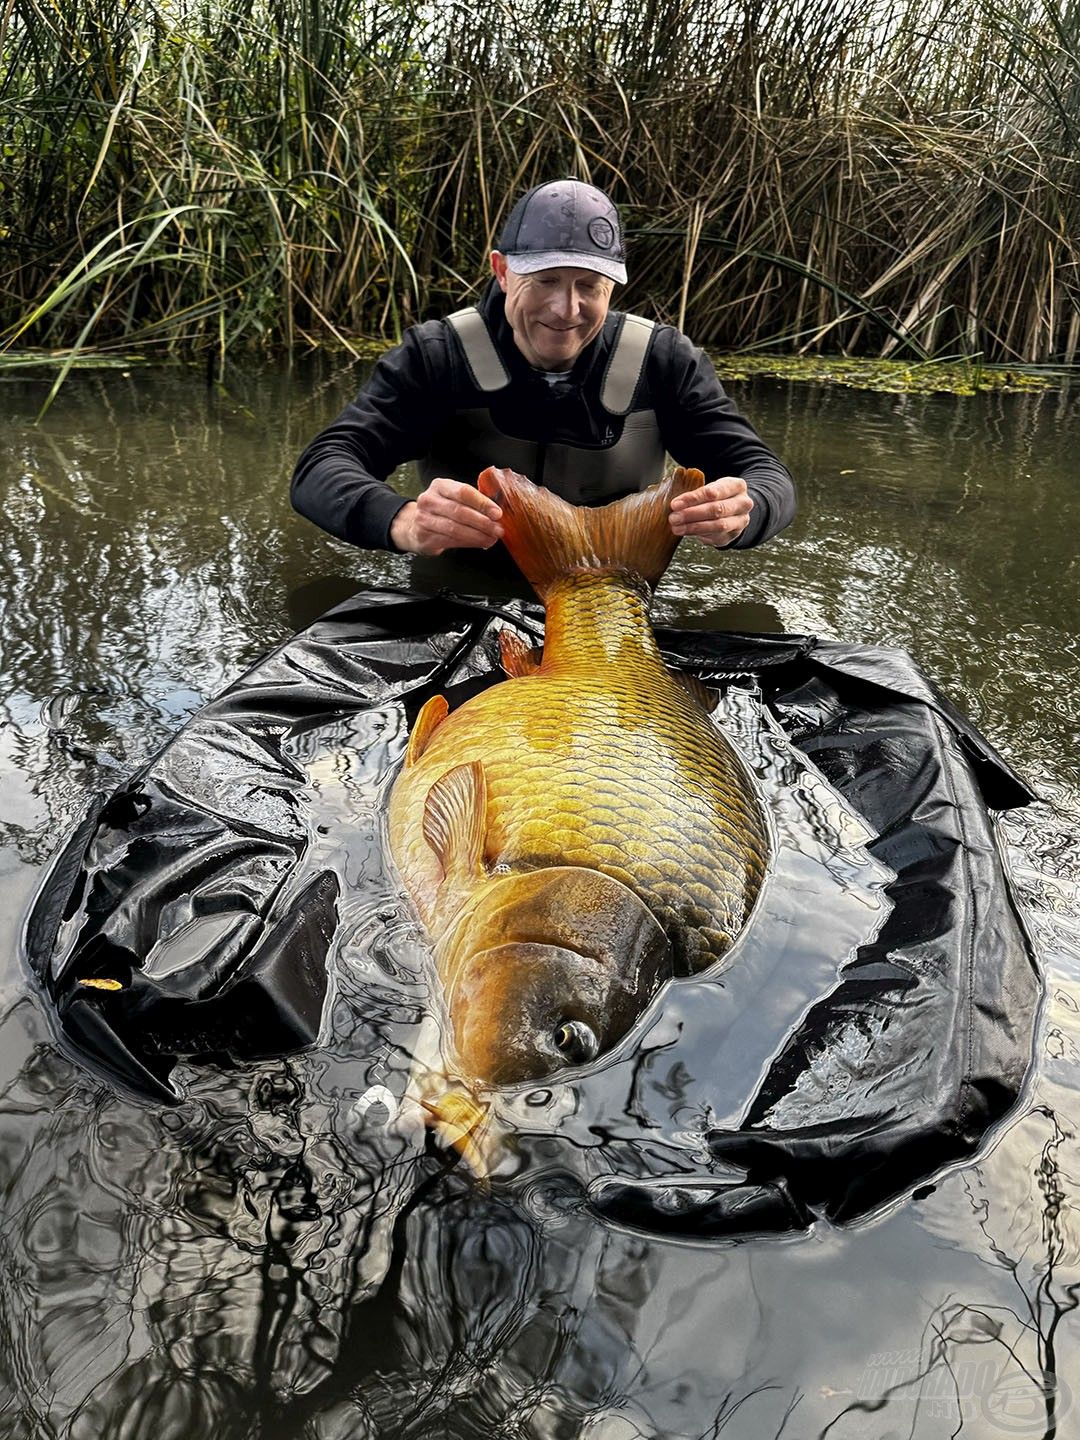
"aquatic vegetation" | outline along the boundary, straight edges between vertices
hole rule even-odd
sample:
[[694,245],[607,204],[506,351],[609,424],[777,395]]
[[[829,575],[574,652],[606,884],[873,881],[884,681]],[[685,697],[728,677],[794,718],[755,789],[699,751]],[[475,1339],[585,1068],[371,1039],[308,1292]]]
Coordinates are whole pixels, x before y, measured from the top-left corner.
[[[977,361],[933,360],[919,363],[828,355],[800,356],[765,354],[750,352],[711,355],[721,380],[742,382],[756,377],[839,386],[886,393],[971,395],[988,391],[1004,393],[1053,391],[1067,383],[1070,372],[1064,367],[1016,367],[980,365]],[[55,351],[16,349],[0,354],[0,379],[33,370],[52,370],[65,374],[71,369],[126,371],[163,362],[144,352],[116,353],[107,350]],[[389,348],[385,341],[355,337],[350,341],[350,352],[361,359],[375,360]],[[337,349],[331,341],[324,349]]]
[[988,363],[1075,365],[1080,348],[1080,184],[1075,116],[1080,112],[1080,10],[1065,0],[874,5],[803,0],[764,16],[733,1],[627,8],[611,0],[571,9],[556,0],[521,0],[502,8],[327,0],[315,10],[294,0],[235,0],[196,6],[174,0],[91,0],[74,7],[13,0],[0,10],[0,346],[224,354],[253,347],[298,348],[331,342],[356,351],[355,335],[394,338],[408,322],[445,310],[479,282],[508,197],[541,175],[572,171],[611,188],[624,205],[635,263],[625,303],[681,324],[709,346],[861,355],[916,362],[932,356],[982,356]]
[[718,373],[726,380],[744,380],[757,377],[837,385],[880,392],[976,394],[983,391],[1020,392],[1056,389],[1063,377],[1060,371],[982,365],[976,360],[929,360],[921,363],[836,356],[784,356],[754,353],[714,356]]

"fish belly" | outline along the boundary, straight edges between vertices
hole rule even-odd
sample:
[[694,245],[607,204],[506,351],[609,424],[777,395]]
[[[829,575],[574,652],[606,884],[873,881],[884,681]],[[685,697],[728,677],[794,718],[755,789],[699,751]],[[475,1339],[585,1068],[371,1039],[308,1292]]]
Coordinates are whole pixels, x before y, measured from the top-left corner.
[[577,865],[602,871],[631,888],[645,901],[670,936],[679,970],[700,970],[725,954],[741,931],[761,885],[767,858],[767,835],[757,798],[741,761],[699,705],[657,663],[640,676],[623,664],[605,674],[591,666],[507,680],[472,698],[440,725],[418,762],[400,775],[390,805],[390,841],[404,880],[430,931],[449,918],[435,913],[441,869],[422,833],[424,803],[433,783],[455,766],[477,761],[483,766],[488,791],[484,861],[487,869],[529,870],[552,865]]

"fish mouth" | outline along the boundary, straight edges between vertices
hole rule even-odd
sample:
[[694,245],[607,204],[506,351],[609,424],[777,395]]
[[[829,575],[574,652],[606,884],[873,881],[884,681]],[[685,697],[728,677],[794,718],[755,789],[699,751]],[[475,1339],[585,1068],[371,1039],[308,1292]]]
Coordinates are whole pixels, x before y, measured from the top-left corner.
[[626,886],[602,873],[581,867],[554,867],[502,878],[477,904],[453,937],[452,953],[443,955],[447,1005],[457,1056],[464,1071],[483,1084],[502,1085],[534,1081],[566,1068],[592,1062],[623,1038],[672,971],[672,950],[664,930],[643,901]]
[[498,1085],[534,1081],[562,1069],[589,1062],[623,1038],[659,985],[661,976],[653,969],[635,974],[633,983],[602,960],[555,946],[517,942],[473,953],[463,968],[451,1017],[457,1054],[468,1073],[485,1084]]

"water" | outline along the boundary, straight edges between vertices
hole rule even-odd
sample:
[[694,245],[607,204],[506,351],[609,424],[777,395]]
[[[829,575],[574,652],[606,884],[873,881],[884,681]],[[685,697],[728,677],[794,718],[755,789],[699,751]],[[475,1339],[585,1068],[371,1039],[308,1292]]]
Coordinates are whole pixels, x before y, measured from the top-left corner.
[[[1000,824],[1048,978],[1034,1077],[1018,1113],[982,1156],[869,1222],[782,1239],[730,1243],[659,1240],[606,1225],[568,1204],[537,1163],[521,1185],[482,1190],[424,1154],[415,1119],[356,1084],[356,1058],[386,1026],[422,1026],[425,997],[419,973],[400,966],[374,1015],[361,969],[335,992],[334,1049],[229,1073],[187,1068],[188,1102],[168,1113],[120,1097],[60,1050],[16,959],[18,930],[44,863],[93,790],[112,788],[262,652],[363,583],[403,583],[406,561],[360,554],[322,536],[289,511],[285,486],[294,454],[353,387],[344,372],[231,376],[220,394],[181,373],[76,378],[39,427],[31,423],[47,382],[0,380],[0,485],[4,498],[3,723],[0,729],[0,910],[9,939],[0,985],[1,1436],[36,1437],[466,1437],[836,1437],[1068,1435],[1080,1416],[1076,1321],[1080,1234],[1074,1199],[1080,988],[1080,759],[1076,744],[1080,405],[1075,396],[911,398],[760,384],[736,394],[800,479],[802,513],[781,541],[743,556],[682,549],[655,608],[662,622],[798,631],[905,646],[1044,797]],[[1061,1382],[1049,1402],[1039,1382],[1050,1372]]]

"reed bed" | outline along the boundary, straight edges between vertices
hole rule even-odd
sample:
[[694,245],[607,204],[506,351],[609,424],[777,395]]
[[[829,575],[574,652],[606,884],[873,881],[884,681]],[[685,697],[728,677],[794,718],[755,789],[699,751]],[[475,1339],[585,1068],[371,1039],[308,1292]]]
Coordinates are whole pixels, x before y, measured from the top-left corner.
[[1080,347],[1080,0],[793,0],[784,7],[761,0],[523,0],[483,7],[398,0],[0,0],[0,347],[215,354],[395,337],[407,323],[452,308],[482,282],[493,238],[512,196],[538,179],[572,173],[608,188],[623,205],[631,250],[631,284],[620,302],[677,322],[708,346],[909,358],[960,356],[1014,364],[1074,364]]

